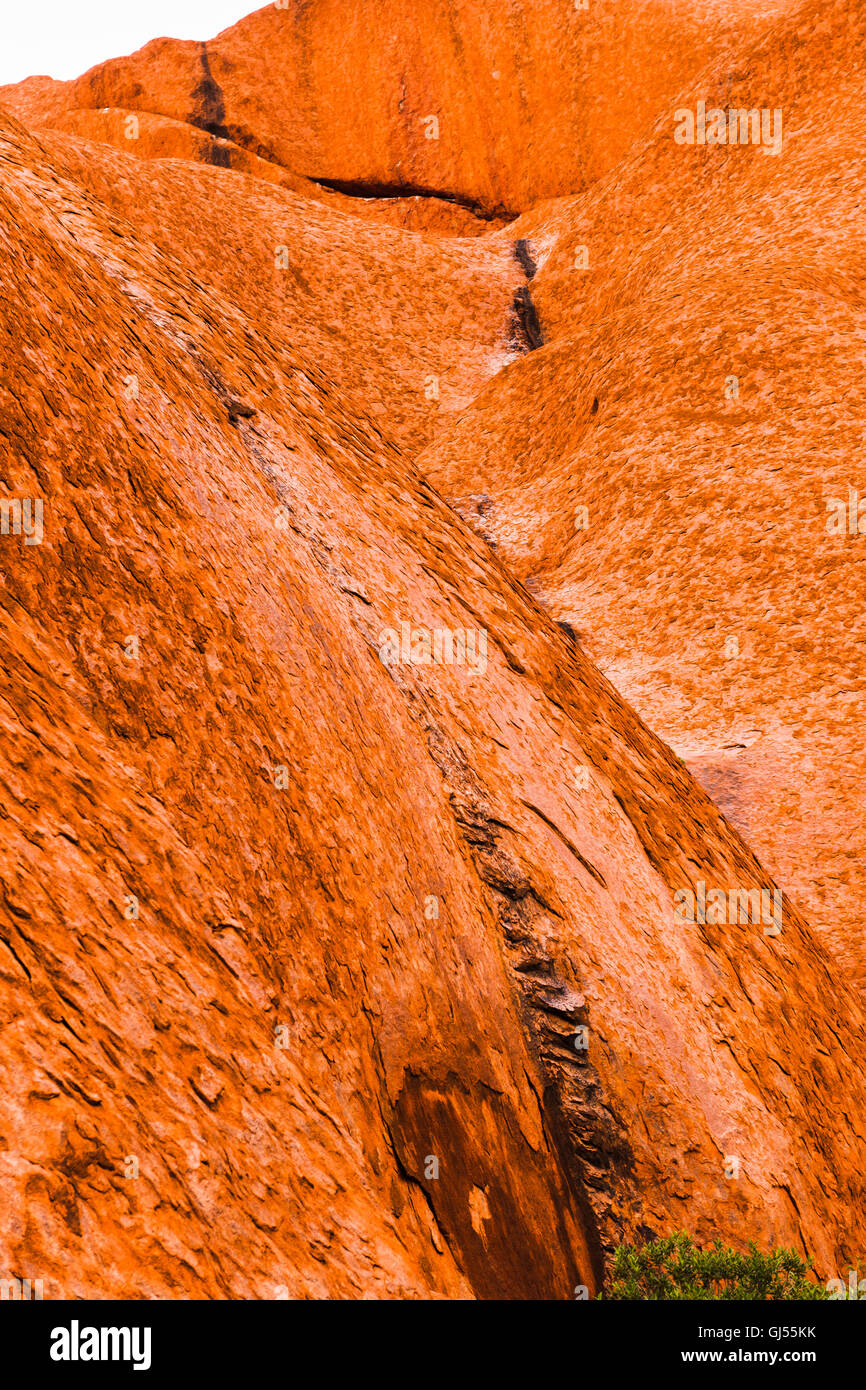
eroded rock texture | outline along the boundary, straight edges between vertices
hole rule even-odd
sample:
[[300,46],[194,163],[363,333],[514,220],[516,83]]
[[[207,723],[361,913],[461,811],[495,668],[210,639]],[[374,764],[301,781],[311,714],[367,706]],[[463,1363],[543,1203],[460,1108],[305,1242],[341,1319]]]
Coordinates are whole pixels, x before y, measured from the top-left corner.
[[[41,500],[43,535],[1,535],[0,912],[0,1274],[44,1279],[47,1297],[572,1298],[577,1285],[596,1292],[615,1243],[684,1227],[701,1239],[796,1245],[825,1278],[863,1251],[864,1031],[854,934],[824,922],[860,906],[856,872],[839,869],[856,828],[856,764],[841,714],[856,709],[856,550],[804,535],[811,490],[841,481],[857,417],[856,78],[839,39],[854,5],[788,15],[788,5],[573,6],[488,4],[336,5],[265,9],[205,46],[160,41],[67,85],[37,80],[0,93],[0,437],[3,498]],[[739,101],[732,49],[748,54],[750,82],[814,130],[777,160],[756,150],[687,150],[671,144],[668,104],[710,59]],[[785,890],[779,921],[680,921],[674,895],[703,886],[746,894]],[[750,636],[725,688],[694,664],[712,624]],[[423,632],[466,643],[463,662],[424,663]],[[830,800],[834,809],[796,862],[805,822]],[[818,422],[835,470],[815,474]],[[716,749],[726,719],[746,749]],[[825,623],[840,620],[850,645],[833,648]],[[426,140],[422,118],[440,112],[439,140]],[[749,656],[763,631],[776,660]],[[722,399],[728,375],[741,377],[739,400]],[[761,718],[776,741],[745,740]],[[835,110],[851,144],[827,133]]]
[[[650,725],[681,754],[771,870],[807,910],[848,976],[866,982],[864,812],[866,801],[864,638],[864,567],[866,478],[863,465],[864,355],[861,316],[866,284],[861,196],[866,128],[855,56],[864,52],[864,5],[801,6],[731,64],[713,66],[660,115],[654,135],[581,198],[546,206],[516,223],[540,266],[531,286],[546,344],[496,378],[451,433],[418,461],[433,483],[458,500],[483,489],[491,499],[483,524],[508,564],[555,614],[580,630],[587,649]],[[674,108],[695,110],[700,99],[711,109],[764,108],[783,112],[783,147],[676,145]]]

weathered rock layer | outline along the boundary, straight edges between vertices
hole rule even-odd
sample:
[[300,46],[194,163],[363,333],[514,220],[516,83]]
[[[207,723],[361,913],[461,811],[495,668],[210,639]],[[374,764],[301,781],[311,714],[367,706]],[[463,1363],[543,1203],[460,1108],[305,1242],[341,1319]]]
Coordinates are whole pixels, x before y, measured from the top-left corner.
[[[0,111],[0,433],[3,497],[42,503],[42,534],[0,536],[4,657],[0,704],[0,1039],[8,1079],[0,1098],[0,1275],[45,1280],[46,1297],[563,1298],[598,1289],[614,1244],[676,1229],[804,1249],[825,1278],[863,1251],[863,1004],[804,917],[681,761],[649,730],[556,617],[593,618],[591,647],[627,613],[620,590],[576,612],[582,569],[557,591],[556,545],[571,557],[573,496],[555,465],[583,441],[581,496],[599,508],[589,428],[622,449],[603,376],[618,312],[621,393],[638,391],[630,338],[641,299],[656,333],[686,290],[651,296],[652,247],[643,261],[603,200],[640,174],[627,162],[583,198],[536,209],[516,226],[458,237],[382,224],[388,210],[305,181],[387,185],[434,90],[459,123],[441,167],[421,145],[400,182],[461,198],[445,206],[472,218],[578,188],[626,153],[596,129],[621,25],[633,41],[639,15],[598,6],[599,87],[581,108],[596,141],[583,163],[551,160],[544,135],[572,109],[554,86],[565,7],[510,7],[522,87],[501,54],[502,7],[469,2],[442,9],[432,49],[411,48],[409,7],[393,16],[394,44],[430,70],[419,108],[391,109],[392,68],[376,77],[373,11],[327,4],[261,12],[207,46],[208,80],[199,47],[163,41],[64,88],[22,84],[15,109],[36,133]],[[665,77],[660,6],[648,14],[634,100],[648,121],[676,86],[736,35],[711,5],[678,8],[675,78]],[[461,113],[459,99],[484,58],[522,94],[524,143],[484,97]],[[759,920],[682,919],[674,904],[709,888],[779,905]],[[709,571],[696,565],[666,595],[674,623],[693,592],[712,600]],[[568,278],[578,239],[592,243],[594,280]],[[850,333],[841,293],[855,272],[847,262],[826,332]],[[352,99],[360,143],[338,139]],[[141,145],[127,149],[124,120],[137,110]],[[650,144],[668,185],[677,182],[661,144]],[[647,623],[641,569],[628,586]],[[615,236],[635,257],[613,274]],[[759,26],[754,6],[740,6],[744,34]],[[531,452],[535,495],[519,486]],[[519,526],[540,539],[533,565]]]

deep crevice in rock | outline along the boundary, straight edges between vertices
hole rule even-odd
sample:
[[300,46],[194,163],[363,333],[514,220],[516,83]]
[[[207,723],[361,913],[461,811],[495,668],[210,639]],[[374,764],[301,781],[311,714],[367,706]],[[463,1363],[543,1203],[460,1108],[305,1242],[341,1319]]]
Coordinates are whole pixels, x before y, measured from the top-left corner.
[[511,314],[510,343],[513,349],[523,352],[531,352],[544,345],[544,339],[537,310],[532,298],[528,284],[517,288],[513,298]]
[[421,185],[366,182],[307,176],[310,182],[320,187],[349,197],[373,200],[394,200],[413,197],[433,199],[449,203],[467,210],[483,221],[513,221],[518,216],[517,212],[501,207],[487,208],[473,199],[445,190],[435,189]]

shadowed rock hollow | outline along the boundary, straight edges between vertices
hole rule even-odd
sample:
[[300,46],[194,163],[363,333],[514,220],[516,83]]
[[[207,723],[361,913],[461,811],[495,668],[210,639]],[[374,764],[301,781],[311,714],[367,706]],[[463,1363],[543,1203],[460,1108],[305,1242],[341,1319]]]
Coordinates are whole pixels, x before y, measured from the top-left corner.
[[[792,520],[808,507],[807,439],[826,416],[839,457],[857,399],[852,367],[835,400],[815,360],[856,340],[854,220],[851,149],[796,142],[788,165],[749,151],[683,151],[664,135],[665,112],[710,61],[709,91],[736,51],[794,113],[802,90],[847,114],[853,83],[837,57],[841,4],[825,21],[778,6],[515,6],[455,5],[309,5],[263,10],[205,46],[162,40],[66,85],[35,80],[0,92],[0,442],[4,499],[40,499],[43,535],[2,534],[0,1009],[7,1082],[0,1100],[0,1273],[45,1280],[47,1298],[566,1298],[598,1288],[615,1243],[673,1230],[806,1250],[825,1279],[863,1250],[863,1019],[852,935],[826,929],[816,879],[833,874],[855,829],[855,778],[838,770],[835,820],[794,873],[790,859],[843,747],[837,698],[857,653],[838,654],[820,701],[780,657],[727,686],[656,675],[661,639],[687,660],[722,599],[814,655],[834,575],[837,606],[857,576],[853,553],[810,549]],[[785,888],[779,919],[681,921],[674,895],[714,888],[770,897]],[[750,510],[737,564],[721,524],[749,481],[756,504],[791,545],[753,564]],[[682,254],[713,217],[729,271]],[[449,633],[464,661],[428,661],[424,634]],[[620,519],[574,538],[575,507],[609,518],[614,487]],[[760,709],[773,724],[772,756],[746,737]],[[800,228],[795,269],[774,217]],[[733,407],[716,398],[731,371],[745,384]],[[674,564],[670,506],[688,549]],[[754,472],[736,474],[735,428]],[[857,908],[853,875],[833,901]],[[796,573],[811,601],[789,609]],[[677,742],[699,781],[652,729]],[[420,123],[440,112],[438,142]]]

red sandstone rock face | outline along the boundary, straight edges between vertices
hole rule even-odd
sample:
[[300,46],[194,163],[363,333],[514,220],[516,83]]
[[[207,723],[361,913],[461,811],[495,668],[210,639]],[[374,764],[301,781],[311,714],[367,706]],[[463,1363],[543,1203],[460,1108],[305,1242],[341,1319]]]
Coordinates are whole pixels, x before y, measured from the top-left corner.
[[182,159],[245,173],[351,214],[354,219],[361,216],[414,230],[429,230],[463,236],[478,236],[503,223],[504,219],[483,218],[467,208],[437,197],[352,198],[296,175],[275,162],[262,159],[230,141],[189,124],[146,112],[109,108],[97,110],[76,108],[47,117],[51,129],[108,144],[143,159]]
[[52,124],[60,109],[123,108],[155,113],[203,128],[308,178],[331,180],[363,190],[414,188],[446,192],[488,213],[522,210],[543,198],[573,192],[614,166],[652,122],[662,106],[710,61],[790,9],[789,0],[654,0],[627,6],[619,0],[595,0],[582,10],[571,0],[512,0],[507,6],[480,0],[319,0],[287,0],[284,9],[268,5],[205,44],[159,38],[134,54],[96,66],[73,84],[46,84],[45,79],[0,89],[0,101],[29,124]]
[[[373,219],[412,216],[306,186],[308,152],[355,159],[353,179],[381,178],[404,146],[366,34],[327,5],[290,12],[306,63],[285,39],[287,16],[264,10],[207,47],[226,96],[226,135],[204,136],[189,120],[190,45],[160,43],[59,90],[23,83],[38,136],[0,114],[0,220],[3,496],[44,500],[42,544],[2,535],[0,1010],[9,1083],[0,1099],[0,1270],[45,1280],[48,1297],[572,1297],[577,1283],[595,1291],[614,1243],[672,1229],[806,1249],[825,1278],[863,1250],[863,1005],[789,897],[778,925],[677,920],[675,893],[774,887],[748,843],[788,831],[775,810],[741,838],[692,776],[514,574],[576,625],[638,704],[648,663],[646,590],[660,559],[603,548],[593,528],[574,543],[575,489],[603,510],[602,435],[627,488],[625,423],[649,419],[653,380],[684,467],[712,420],[689,421],[666,353],[686,356],[685,304],[718,334],[742,332],[733,274],[717,286],[698,256],[682,266],[713,179],[722,245],[764,190],[751,239],[798,203],[771,166],[720,176],[705,155],[675,162],[659,136],[578,202],[552,204],[489,236],[438,236],[463,209],[425,212],[423,234]],[[491,205],[573,187],[626,149],[594,128],[594,165],[536,157],[571,109],[553,77],[562,29],[528,6],[519,48],[536,158],[519,149],[510,117],[457,143],[464,164],[439,166],[434,187]],[[713,549],[704,565],[682,564],[653,599],[684,643],[720,589],[745,605],[767,600],[748,569]],[[637,111],[666,101],[659,15],[623,17],[596,15],[600,102],[615,60],[600,36],[628,32]],[[428,60],[456,101],[468,84],[455,54],[490,58],[503,9],[467,1]],[[817,221],[836,268],[820,348],[849,339],[856,260],[829,214]],[[719,486],[705,452],[677,483],[646,446],[641,498],[681,489],[688,536]],[[390,663],[404,625],[483,636],[463,664]],[[759,687],[782,727],[836,739],[819,703],[772,677]],[[682,7],[677,21],[683,74],[733,38],[713,12]],[[349,52],[355,52],[359,145],[338,141],[337,101]],[[812,219],[829,150],[804,145],[798,175]],[[845,77],[832,69],[832,30],[810,21],[827,63],[828,110],[847,111]],[[535,351],[521,232],[542,267],[531,288],[548,345]],[[770,389],[749,445],[782,450]],[[305,95],[278,123],[280,83],[250,80],[252,59]],[[648,719],[664,731],[684,699],[672,679]],[[766,271],[791,312],[791,258]],[[571,273],[580,239],[592,245],[592,277]],[[755,673],[735,693],[749,719],[758,699]],[[795,292],[814,311],[814,257]],[[142,120],[134,149],[122,126],[137,101]],[[644,368],[631,336],[641,330],[657,358]],[[633,666],[607,659],[618,627]],[[699,721],[721,717],[705,691]],[[586,575],[607,586],[592,608]],[[322,109],[330,61],[335,109]]]
[[821,929],[845,972],[864,983],[864,799],[863,535],[835,529],[833,501],[866,494],[862,465],[864,240],[860,205],[865,117],[850,55],[864,52],[864,7],[841,2],[827,7],[808,6],[743,55],[737,75],[723,65],[677,99],[677,107],[778,107],[784,111],[784,141],[778,157],[755,147],[701,148],[675,144],[673,106],[659,118],[654,137],[580,200],[539,210],[518,223],[542,267],[532,287],[547,345],[502,373],[450,434],[419,460],[422,470],[456,501],[484,489],[491,499],[483,524],[510,565],[555,614],[580,630],[588,650],[647,721],[685,758],[728,816]]

